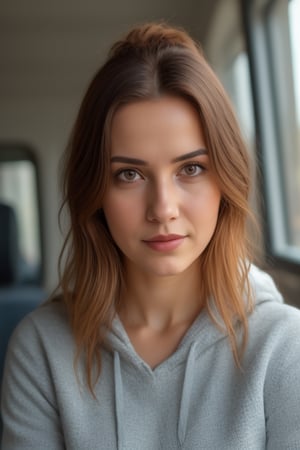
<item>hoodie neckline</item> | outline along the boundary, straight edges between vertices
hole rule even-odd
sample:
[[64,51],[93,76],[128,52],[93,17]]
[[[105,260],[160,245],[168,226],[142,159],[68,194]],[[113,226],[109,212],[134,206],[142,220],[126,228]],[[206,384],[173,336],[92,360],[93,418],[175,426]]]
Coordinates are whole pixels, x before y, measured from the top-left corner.
[[222,333],[213,323],[206,309],[203,309],[195,319],[182,338],[174,352],[160,363],[153,368],[137,353],[118,314],[116,314],[113,320],[111,330],[108,334],[108,341],[114,350],[118,352],[121,358],[126,360],[137,368],[144,369],[149,375],[154,376],[163,369],[172,370],[178,365],[186,361],[186,356],[192,344],[195,346],[194,353],[198,354],[205,348],[215,344],[217,340],[226,337],[226,334]]
[[[167,369],[171,370],[178,365],[184,362],[188,351],[191,345],[195,342],[195,354],[196,358],[204,351],[221,339],[227,338],[227,331],[219,329],[213,321],[208,312],[207,308],[203,308],[181,340],[176,349],[172,354],[153,369],[142,359],[136,351],[128,335],[118,314],[116,314],[112,322],[111,328],[107,330],[106,341],[111,352],[116,351],[118,352],[122,361],[151,376],[163,370]],[[269,275],[252,265],[249,275],[249,279],[253,290],[254,299],[256,307],[267,301],[271,301],[282,302],[282,298]],[[211,308],[214,312],[215,319],[222,325],[222,320],[218,312],[215,307],[212,299],[209,300]]]
[[[124,450],[126,443],[126,438],[123,375],[126,370],[130,370],[128,363],[129,361],[132,370],[132,366],[141,373],[146,373],[152,377],[158,376],[162,370],[166,369],[170,371],[180,364],[185,364],[183,381],[181,389],[180,405],[177,426],[177,435],[179,448],[183,448],[187,433],[191,402],[192,388],[195,375],[195,364],[200,354],[216,344],[217,341],[227,338],[227,333],[220,330],[213,322],[208,313],[207,309],[203,309],[186,332],[176,349],[172,354],[153,369],[138,355],[118,315],[116,315],[112,323],[112,327],[107,336],[110,347],[113,353],[114,382],[115,398],[115,413],[117,441],[117,446],[118,450]],[[282,302],[282,299],[270,277],[256,268],[252,268],[250,278],[253,288],[256,306],[268,301],[273,301]],[[217,311],[215,316],[218,318]]]

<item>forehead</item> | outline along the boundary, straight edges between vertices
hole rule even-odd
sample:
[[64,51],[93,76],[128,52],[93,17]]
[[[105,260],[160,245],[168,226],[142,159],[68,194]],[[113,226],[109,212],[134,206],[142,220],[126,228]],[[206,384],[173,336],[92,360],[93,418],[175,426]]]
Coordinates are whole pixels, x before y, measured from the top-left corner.
[[112,155],[118,154],[131,153],[137,155],[144,152],[149,152],[153,153],[154,149],[165,152],[169,150],[176,152],[192,151],[205,146],[202,127],[200,121],[199,116],[193,106],[185,100],[178,97],[165,96],[156,99],[139,101],[131,103],[121,107],[116,113],[113,119],[111,133],[111,140],[112,146],[111,151]]

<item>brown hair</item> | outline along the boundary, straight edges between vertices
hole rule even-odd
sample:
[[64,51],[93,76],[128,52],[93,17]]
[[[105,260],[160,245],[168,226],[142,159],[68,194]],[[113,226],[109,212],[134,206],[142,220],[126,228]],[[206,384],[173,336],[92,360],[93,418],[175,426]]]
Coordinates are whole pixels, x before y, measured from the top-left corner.
[[[70,214],[70,228],[60,258],[60,268],[64,264],[59,285],[62,291],[62,298],[67,307],[77,346],[77,357],[84,351],[88,383],[90,390],[101,372],[101,343],[115,313],[122,283],[122,264],[121,255],[110,234],[103,214],[99,209],[108,184],[110,157],[110,133],[113,116],[120,106],[135,101],[155,98],[164,95],[178,96],[190,102],[197,110],[209,153],[211,166],[215,173],[222,193],[222,198],[216,230],[209,244],[201,256],[203,279],[202,297],[213,320],[221,327],[220,320],[228,334],[235,360],[239,364],[240,351],[244,350],[248,334],[247,315],[252,306],[248,279],[249,265],[249,248],[246,237],[246,222],[251,213],[248,204],[250,178],[249,161],[232,108],[220,83],[206,61],[199,46],[182,30],[163,24],[152,23],[134,28],[128,35],[113,46],[106,62],[94,77],[84,98],[66,151],[64,177],[64,203],[68,206]],[[240,327],[243,331],[242,346],[238,346]],[[92,378],[93,368],[97,367],[96,378]]]

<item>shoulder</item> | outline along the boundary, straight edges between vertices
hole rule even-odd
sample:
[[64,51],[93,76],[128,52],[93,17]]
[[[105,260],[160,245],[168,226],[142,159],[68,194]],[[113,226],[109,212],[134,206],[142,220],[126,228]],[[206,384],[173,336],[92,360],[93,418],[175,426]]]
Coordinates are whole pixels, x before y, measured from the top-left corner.
[[[296,443],[300,443],[300,433],[299,429],[300,413],[299,405],[300,401],[300,310],[284,303],[273,282],[268,275],[259,274],[259,283],[256,283],[255,298],[256,304],[253,312],[249,318],[249,337],[246,355],[246,367],[249,372],[254,375],[255,386],[259,388],[263,394],[268,448],[276,449],[287,448],[298,448]],[[262,282],[264,277],[267,286]]]
[[18,325],[11,336],[8,347],[7,356],[8,360],[17,355],[23,359],[24,357],[42,355],[54,351],[58,349],[67,351],[74,346],[72,333],[65,306],[59,302],[55,302],[42,305],[25,317]]
[[13,336],[22,334],[26,334],[30,333],[35,334],[46,334],[48,333],[53,334],[57,333],[66,332],[69,328],[68,319],[66,309],[63,303],[59,302],[51,302],[40,305],[37,309],[27,315],[18,325],[14,331]]
[[10,340],[6,357],[2,386],[1,405],[4,428],[3,441],[5,448],[24,448],[27,442],[27,448],[39,448],[42,442],[52,442],[54,448],[62,448],[62,435],[58,412],[57,399],[57,387],[66,388],[73,379],[73,368],[70,349],[72,345],[72,337],[65,310],[64,305],[57,303],[50,303],[40,307],[25,317],[16,328]]
[[47,396],[51,392],[53,380],[60,372],[59,378],[61,381],[63,372],[67,376],[73,373],[73,361],[75,353],[75,343],[64,305],[60,303],[51,303],[41,306],[23,319],[16,328],[9,342],[5,361],[2,390],[11,390],[13,383],[16,389],[16,382],[24,394],[26,390],[29,392],[47,392]]
[[256,266],[252,264],[250,268],[249,275],[249,280],[251,287],[253,296],[256,304],[269,300],[279,303],[283,303],[283,298],[281,294],[277,288],[275,283],[271,276]]
[[254,310],[249,319],[249,327],[250,335],[258,337],[260,336],[265,338],[269,335],[275,345],[275,342],[284,344],[290,341],[299,346],[299,352],[300,350],[300,310],[292,306],[282,303],[278,303],[270,300],[262,302],[256,305]]
[[300,344],[300,310],[292,306],[286,304],[281,294],[277,288],[273,279],[265,272],[255,266],[251,266],[249,277],[254,299],[254,310],[249,317],[249,330],[250,338],[271,336],[274,344],[277,339],[279,343],[290,339]]
[[265,272],[255,266],[251,266],[249,277],[253,295],[254,305],[254,310],[249,317],[250,336],[255,328],[255,334],[264,334],[272,333],[272,335],[282,335],[282,338],[290,336],[290,337],[300,339],[300,310],[284,303],[284,299],[276,286],[273,279]]
[[255,306],[253,311],[249,317],[249,334],[248,349],[251,356],[251,360],[256,359],[261,355],[268,364],[269,368],[280,372],[282,367],[290,365],[292,361],[300,360],[300,310],[285,303],[274,282],[269,275],[255,267],[251,267],[250,280],[253,291]]
[[260,327],[266,330],[270,328],[282,333],[298,331],[300,324],[300,310],[286,304],[274,281],[271,276],[252,264],[249,275],[249,279],[251,286],[255,305],[254,310],[249,319],[250,326],[257,326],[258,330]]
[[[251,366],[254,368],[259,366],[263,373],[262,377],[265,381],[266,392],[272,397],[283,380],[292,377],[294,386],[300,391],[300,310],[275,299],[269,294],[265,299],[261,298],[256,304],[253,312],[249,317],[249,334],[246,354],[247,366]],[[285,389],[289,389],[289,383],[287,383]]]

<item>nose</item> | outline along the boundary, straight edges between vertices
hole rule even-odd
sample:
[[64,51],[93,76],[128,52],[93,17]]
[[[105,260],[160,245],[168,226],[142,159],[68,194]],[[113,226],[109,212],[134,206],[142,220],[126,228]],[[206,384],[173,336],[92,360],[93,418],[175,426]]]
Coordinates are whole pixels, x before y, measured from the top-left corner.
[[162,180],[151,184],[149,187],[147,207],[147,220],[152,222],[165,223],[177,219],[179,215],[179,194],[174,183],[168,180]]

